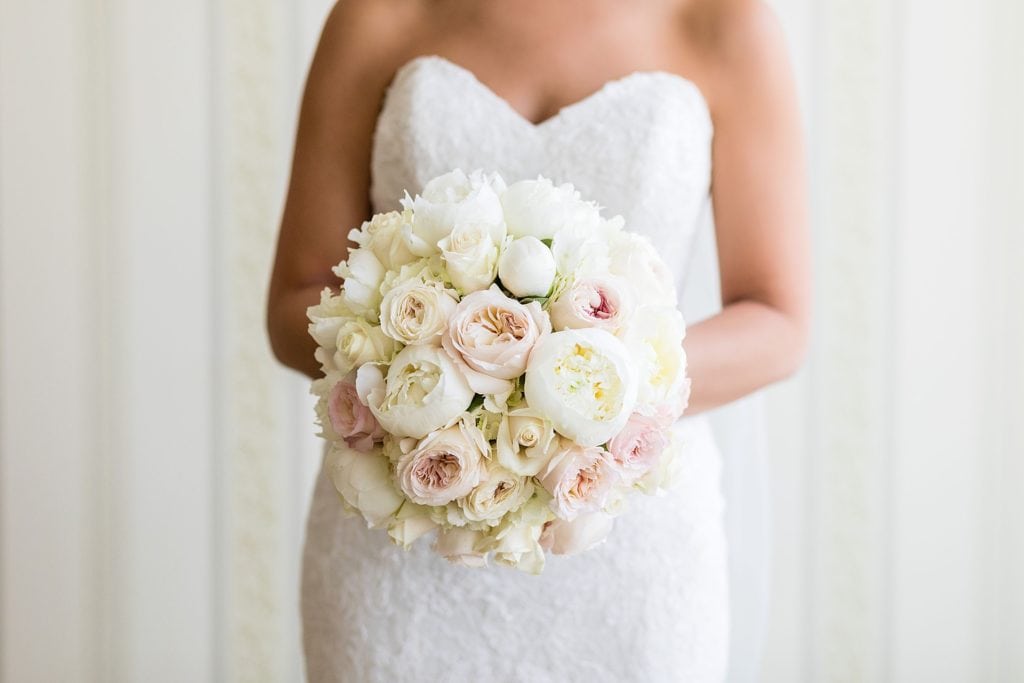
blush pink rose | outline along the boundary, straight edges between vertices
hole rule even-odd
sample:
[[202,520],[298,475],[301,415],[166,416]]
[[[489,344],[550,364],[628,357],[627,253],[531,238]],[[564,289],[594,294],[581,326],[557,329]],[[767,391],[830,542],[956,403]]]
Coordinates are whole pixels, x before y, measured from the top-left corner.
[[624,483],[631,484],[648,472],[655,466],[669,442],[666,432],[666,428],[658,417],[634,413],[620,432],[608,442],[608,449],[619,469]]
[[371,451],[375,443],[383,439],[385,432],[379,424],[368,407],[361,402],[358,396],[354,382],[344,379],[334,385],[328,397],[328,416],[332,430],[346,442],[349,447],[364,453]]
[[615,484],[619,479],[618,469],[610,454],[600,447],[584,447],[566,440],[567,448],[553,457],[547,467],[537,476],[541,484],[552,496],[551,508],[559,518],[572,521],[581,513],[600,510],[606,503]]
[[487,475],[484,459],[489,454],[489,446],[482,433],[468,419],[463,419],[454,426],[433,432],[418,443],[413,449],[401,456],[396,464],[396,477],[400,488],[413,503],[428,506],[441,506],[470,493]]

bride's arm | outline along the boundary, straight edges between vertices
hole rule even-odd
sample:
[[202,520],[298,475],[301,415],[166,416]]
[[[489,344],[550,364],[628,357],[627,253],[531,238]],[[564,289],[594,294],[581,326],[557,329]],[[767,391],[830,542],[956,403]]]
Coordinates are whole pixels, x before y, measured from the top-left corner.
[[797,97],[783,35],[774,14],[761,3],[743,2],[726,4],[740,9],[723,16],[708,81],[713,84],[712,105],[715,127],[712,190],[720,265],[723,312],[690,328],[685,343],[693,385],[689,412],[698,412],[724,404],[792,374],[803,361],[808,336],[811,275],[804,149]]
[[393,60],[387,38],[399,19],[390,4],[371,0],[346,0],[337,4],[328,17],[308,76],[299,119],[290,183],[282,219],[267,305],[267,327],[273,351],[281,362],[314,378],[321,373],[313,356],[315,344],[307,332],[306,307],[319,302],[319,292],[325,287],[339,284],[330,269],[346,257],[350,245],[346,234],[369,217],[369,174],[372,133],[383,91],[390,73],[386,66]]

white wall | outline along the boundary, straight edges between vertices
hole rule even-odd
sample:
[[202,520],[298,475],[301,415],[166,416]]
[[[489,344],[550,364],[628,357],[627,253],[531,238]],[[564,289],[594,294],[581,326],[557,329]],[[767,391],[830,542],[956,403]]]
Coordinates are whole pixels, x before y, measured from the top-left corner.
[[[298,676],[297,574],[303,515],[318,456],[304,384],[273,364],[262,332],[262,305],[301,83],[328,0],[228,0],[131,3],[126,0],[1,0],[0,21],[0,675],[3,681],[296,680]],[[776,542],[773,606],[764,678],[773,681],[1024,681],[1024,552],[1024,428],[1013,420],[1024,405],[1024,200],[1024,14],[1018,3],[903,0],[777,0],[801,84],[810,138],[817,262],[815,343],[810,363],[798,379],[770,391]]]

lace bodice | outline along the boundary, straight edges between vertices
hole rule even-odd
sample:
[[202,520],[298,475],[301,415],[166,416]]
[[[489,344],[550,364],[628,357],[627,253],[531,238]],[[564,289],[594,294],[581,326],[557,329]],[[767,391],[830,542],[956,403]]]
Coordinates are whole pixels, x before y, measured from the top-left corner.
[[404,190],[415,193],[431,178],[458,167],[468,172],[477,167],[498,172],[509,182],[543,174],[557,183],[572,182],[585,197],[601,203],[607,216],[622,214],[629,229],[649,236],[677,275],[680,291],[698,226],[709,207],[712,123],[706,100],[695,83],[671,72],[640,71],[612,81],[537,125],[528,120],[463,67],[436,55],[416,57],[398,70],[386,94],[376,128],[373,151],[371,194],[374,212],[395,209]]

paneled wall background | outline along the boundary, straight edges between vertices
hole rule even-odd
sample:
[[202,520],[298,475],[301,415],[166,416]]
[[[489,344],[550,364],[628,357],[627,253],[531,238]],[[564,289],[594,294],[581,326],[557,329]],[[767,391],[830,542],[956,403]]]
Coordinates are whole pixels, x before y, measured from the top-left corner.
[[[318,458],[304,382],[273,364],[262,329],[265,285],[288,167],[298,96],[328,0],[153,0],[0,0],[0,675],[3,681],[299,681],[297,578],[304,512]],[[769,392],[775,534],[774,588],[763,678],[767,681],[1024,681],[1024,226],[1024,8],[1014,0],[776,0],[800,81],[810,144],[815,225],[817,314],[812,357],[799,377]]]

